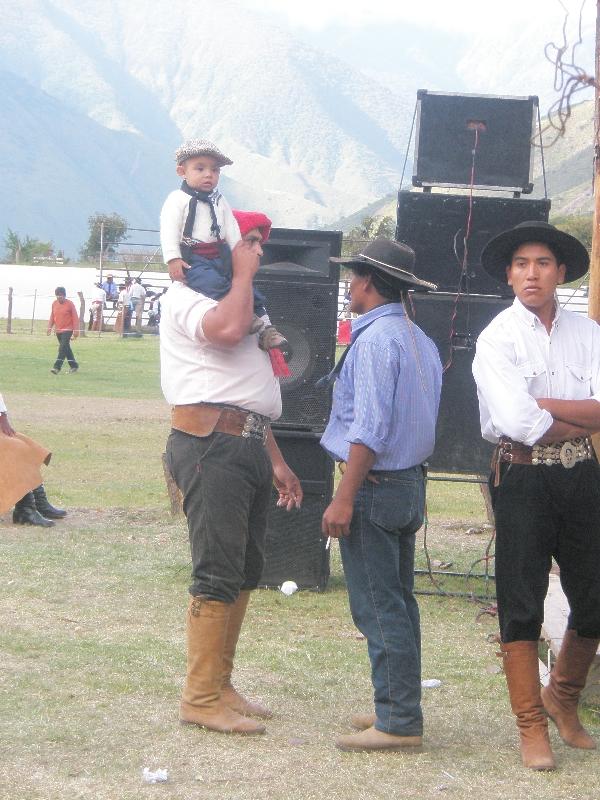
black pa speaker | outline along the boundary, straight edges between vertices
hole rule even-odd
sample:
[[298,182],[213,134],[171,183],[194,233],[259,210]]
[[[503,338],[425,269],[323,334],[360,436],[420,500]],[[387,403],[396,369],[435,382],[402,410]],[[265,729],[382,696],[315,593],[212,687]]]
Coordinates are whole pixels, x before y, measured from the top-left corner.
[[465,95],[419,90],[417,94],[417,121],[413,183],[416,186],[432,186],[465,187],[502,189],[527,193],[532,192],[532,141],[535,134],[538,102],[538,97],[506,97],[483,95]]
[[[478,196],[472,198],[472,210],[469,196],[437,193],[403,191],[398,193],[396,240],[407,244],[415,251],[417,276],[436,284],[441,291],[459,291],[512,297],[512,291],[506,282],[498,282],[487,274],[481,266],[481,253],[486,243],[497,234],[522,222],[531,220],[548,222],[551,201],[546,199],[524,199]],[[467,243],[466,274],[462,274],[465,246],[464,241],[471,209],[470,233]]]
[[329,258],[341,254],[342,232],[273,229],[270,239],[263,245],[264,257],[254,285],[266,296],[266,308],[272,322],[290,342],[291,357],[288,363],[291,375],[280,379],[283,405],[282,415],[275,423],[276,427],[295,430],[322,431],[328,421],[331,404],[331,391],[316,388],[316,381],[331,371],[335,362],[339,267],[329,263]]
[[436,431],[436,444],[434,452],[428,461],[431,470],[440,472],[487,475],[489,471],[493,445],[482,439],[479,421],[479,409],[475,382],[471,372],[477,337],[496,315],[511,304],[510,300],[486,296],[459,296],[436,292],[427,294],[411,293],[415,322],[437,345],[443,365],[448,365],[443,377],[440,406]]
[[304,493],[302,508],[288,512],[275,506],[276,492],[270,509],[265,550],[265,565],[260,585],[270,587],[280,586],[285,580],[292,580],[301,588],[325,589],[329,575],[329,550],[321,534],[321,518],[332,498],[334,464],[319,443],[319,435],[308,431],[275,430],[275,438],[287,463],[300,479]]
[[268,241],[262,245],[264,253],[261,263],[261,272],[264,267],[275,268],[292,264],[312,270],[325,276],[329,277],[331,268],[329,257],[336,257],[341,254],[342,238],[342,232],[338,231],[311,230],[283,228],[272,228]]

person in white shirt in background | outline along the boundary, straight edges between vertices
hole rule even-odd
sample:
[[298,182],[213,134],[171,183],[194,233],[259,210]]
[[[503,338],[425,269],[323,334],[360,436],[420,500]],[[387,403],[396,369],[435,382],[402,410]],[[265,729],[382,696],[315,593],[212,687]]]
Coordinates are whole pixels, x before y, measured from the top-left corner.
[[131,290],[132,282],[131,278],[127,278],[123,284],[119,284],[118,307],[121,318],[121,329],[125,332],[129,331],[131,327],[132,310],[131,295]]
[[[516,295],[513,305],[501,312],[479,336],[472,368],[478,391],[482,437],[497,444],[490,483],[496,528],[496,584],[501,647],[511,705],[519,730],[523,765],[534,770],[552,770],[555,766],[548,735],[548,716],[554,721],[563,740],[573,748],[595,749],[596,743],[578,721],[577,703],[600,640],[600,468],[589,436],[600,430],[600,328],[595,321],[559,307],[556,286],[585,276],[590,261],[587,251],[577,239],[544,222],[524,222],[490,240],[482,252],[482,266],[494,279],[506,279]],[[561,584],[571,607],[564,639],[547,687],[539,691],[538,648],[552,558],[559,564]]]
[[140,331],[141,327],[142,317],[146,295],[146,288],[142,285],[140,276],[135,279],[130,288],[130,297],[132,308],[132,316],[135,317],[135,322],[136,330]]
[[89,329],[95,331],[102,331],[103,327],[103,313],[106,303],[107,296],[106,291],[102,288],[102,284],[96,283],[92,293],[91,306],[91,316]]

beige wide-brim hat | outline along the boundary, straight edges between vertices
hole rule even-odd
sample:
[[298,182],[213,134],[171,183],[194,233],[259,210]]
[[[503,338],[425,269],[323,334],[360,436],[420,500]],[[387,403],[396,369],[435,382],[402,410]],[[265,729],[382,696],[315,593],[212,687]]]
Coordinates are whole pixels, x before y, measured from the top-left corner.
[[513,253],[520,245],[531,242],[538,242],[551,245],[558,249],[562,257],[561,262],[566,266],[565,282],[568,283],[584,276],[589,268],[589,255],[584,245],[575,237],[560,230],[551,224],[540,221],[525,221],[508,230],[497,235],[486,244],[481,254],[481,263],[484,270],[491,276],[500,282],[506,282],[506,268],[510,265]]
[[0,431],[0,513],[5,513],[19,500],[43,482],[40,469],[41,465],[50,463],[51,452],[44,447],[23,434],[17,433],[13,436],[8,436]]
[[383,238],[378,238],[369,243],[360,253],[347,257],[333,257],[328,260],[334,263],[338,263],[350,267],[354,264],[363,264],[384,275],[393,278],[395,283],[400,284],[400,288],[412,289],[416,291],[436,291],[437,285],[418,278],[413,274],[415,259],[415,253],[409,246],[403,243]]

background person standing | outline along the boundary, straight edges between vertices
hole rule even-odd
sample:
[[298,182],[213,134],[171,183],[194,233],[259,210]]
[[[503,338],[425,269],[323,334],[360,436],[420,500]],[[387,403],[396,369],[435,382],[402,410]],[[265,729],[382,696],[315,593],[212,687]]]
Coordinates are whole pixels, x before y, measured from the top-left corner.
[[79,367],[70,345],[71,338],[77,338],[79,331],[79,319],[74,304],[66,298],[66,291],[64,287],[57,287],[55,291],[56,299],[53,303],[47,331],[48,336],[55,330],[59,345],[58,355],[51,372],[58,375],[66,358],[70,368],[69,373],[76,373]]

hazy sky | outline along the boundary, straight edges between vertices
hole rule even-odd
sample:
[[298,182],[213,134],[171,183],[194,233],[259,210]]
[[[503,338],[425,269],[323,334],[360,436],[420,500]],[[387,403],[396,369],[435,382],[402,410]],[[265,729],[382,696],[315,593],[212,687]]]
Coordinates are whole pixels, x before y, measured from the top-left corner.
[[483,26],[503,24],[507,26],[524,15],[530,18],[539,17],[541,21],[550,17],[562,19],[565,7],[570,13],[571,22],[577,20],[583,4],[585,18],[589,20],[595,17],[595,3],[591,0],[519,0],[504,0],[500,3],[489,0],[420,0],[416,2],[403,0],[300,0],[241,0],[242,4],[264,11],[275,12],[287,18],[290,25],[318,30],[332,24],[350,27],[381,23],[409,22],[425,27],[433,27],[449,31],[476,31]]

